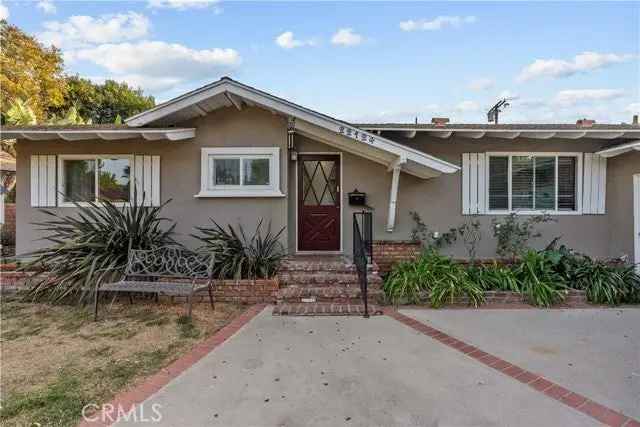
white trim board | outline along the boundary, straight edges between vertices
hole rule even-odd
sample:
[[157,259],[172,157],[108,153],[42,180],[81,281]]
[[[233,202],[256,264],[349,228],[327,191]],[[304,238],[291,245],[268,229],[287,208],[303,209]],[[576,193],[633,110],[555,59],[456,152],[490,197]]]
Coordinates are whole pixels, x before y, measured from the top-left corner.
[[640,174],[635,174],[633,177],[633,184],[634,224],[634,261],[637,270],[640,274]]

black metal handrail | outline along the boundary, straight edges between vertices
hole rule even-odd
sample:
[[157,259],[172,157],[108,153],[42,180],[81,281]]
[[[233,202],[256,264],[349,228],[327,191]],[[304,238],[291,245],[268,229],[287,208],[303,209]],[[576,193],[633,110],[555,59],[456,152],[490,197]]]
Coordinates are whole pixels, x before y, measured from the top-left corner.
[[368,307],[368,265],[373,262],[372,252],[373,242],[373,226],[372,213],[365,211],[353,213],[353,257],[359,280],[364,306],[364,317],[369,318]]

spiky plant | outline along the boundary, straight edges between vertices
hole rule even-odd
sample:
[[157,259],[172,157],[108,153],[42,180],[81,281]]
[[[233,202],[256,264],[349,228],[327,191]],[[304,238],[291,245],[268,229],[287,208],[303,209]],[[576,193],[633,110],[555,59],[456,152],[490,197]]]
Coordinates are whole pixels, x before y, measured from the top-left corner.
[[210,219],[213,225],[209,227],[196,227],[200,234],[191,235],[203,243],[201,250],[212,253],[215,258],[215,264],[214,271],[217,276],[224,279],[243,279],[272,278],[277,271],[284,256],[284,248],[280,242],[280,238],[285,229],[284,227],[276,233],[271,232],[271,222],[267,226],[266,233],[262,231],[262,218],[258,222],[255,231],[251,237],[247,236],[241,224],[237,231],[231,224],[224,227],[220,225],[214,220]]
[[128,252],[132,249],[150,249],[175,243],[172,237],[175,223],[159,215],[166,203],[156,207],[147,207],[134,201],[129,205],[119,207],[106,200],[100,203],[88,202],[84,204],[74,203],[77,209],[74,215],[62,215],[47,209],[40,210],[50,216],[49,220],[34,224],[39,230],[49,234],[43,239],[52,243],[52,245],[25,255],[29,260],[21,269],[39,272],[31,277],[28,295],[35,299],[46,299],[53,302],[74,298],[79,302],[86,302],[88,297],[92,295],[97,285],[118,279],[122,275],[127,262]]

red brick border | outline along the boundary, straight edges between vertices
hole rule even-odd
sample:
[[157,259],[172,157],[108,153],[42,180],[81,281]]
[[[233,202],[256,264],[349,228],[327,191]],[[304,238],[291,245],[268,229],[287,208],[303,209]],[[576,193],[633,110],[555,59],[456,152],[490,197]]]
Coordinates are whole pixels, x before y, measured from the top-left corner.
[[393,309],[386,309],[385,314],[421,333],[434,339],[449,347],[461,352],[475,360],[532,388],[546,395],[551,398],[583,413],[608,426],[617,427],[640,427],[640,421],[633,419],[561,386],[538,374],[533,373],[490,354],[474,346],[457,339],[439,330],[408,316],[404,315]]
[[[184,355],[165,368],[130,389],[118,394],[108,404],[115,408],[119,408],[126,413],[170,382],[232,336],[257,315],[265,309],[266,304],[257,304],[252,306],[213,335],[197,345],[188,353]],[[102,427],[112,425],[116,420],[105,422],[99,419],[95,421],[83,420],[77,427]],[[103,418],[96,413],[95,418]]]

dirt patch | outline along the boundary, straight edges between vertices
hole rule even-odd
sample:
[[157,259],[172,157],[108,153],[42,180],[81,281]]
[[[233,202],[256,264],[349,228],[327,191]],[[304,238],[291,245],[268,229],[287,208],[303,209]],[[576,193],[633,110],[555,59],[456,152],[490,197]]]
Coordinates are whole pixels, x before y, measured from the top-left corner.
[[0,307],[1,320],[0,335],[2,371],[0,380],[2,407],[0,419],[2,425],[76,425],[82,407],[87,403],[101,403],[107,401],[118,391],[145,376],[150,375],[179,357],[200,341],[214,333],[243,311],[244,307],[228,304],[217,304],[214,312],[205,303],[194,306],[193,319],[184,318],[184,305],[179,304],[144,302],[118,303],[101,311],[99,322],[93,322],[88,309],[69,306],[26,303],[13,299],[4,298]]

